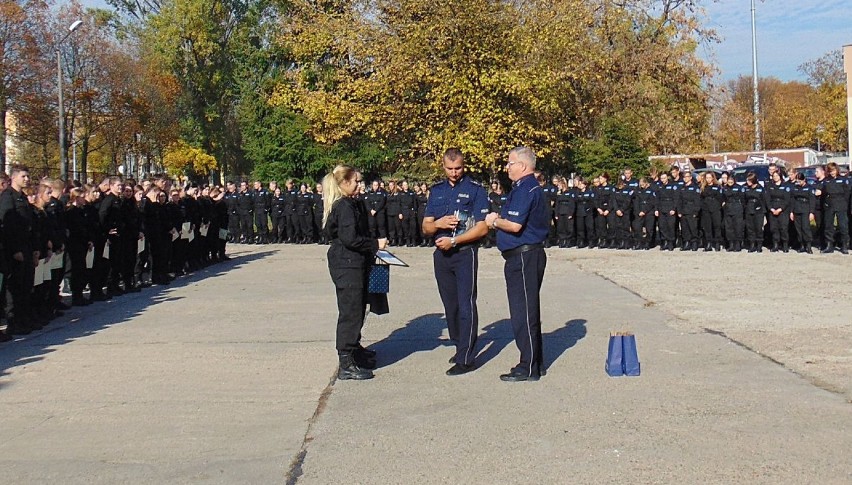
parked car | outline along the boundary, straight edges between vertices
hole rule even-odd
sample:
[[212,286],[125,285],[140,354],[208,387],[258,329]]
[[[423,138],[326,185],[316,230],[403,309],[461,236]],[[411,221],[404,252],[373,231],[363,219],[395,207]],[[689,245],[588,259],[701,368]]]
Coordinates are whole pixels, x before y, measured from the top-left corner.
[[[770,180],[769,171],[769,164],[743,164],[736,167],[732,170],[735,181],[740,185],[745,185],[748,173],[753,172],[756,174],[758,181],[761,185]],[[786,176],[786,170],[782,166],[777,167],[781,170],[782,176]]]

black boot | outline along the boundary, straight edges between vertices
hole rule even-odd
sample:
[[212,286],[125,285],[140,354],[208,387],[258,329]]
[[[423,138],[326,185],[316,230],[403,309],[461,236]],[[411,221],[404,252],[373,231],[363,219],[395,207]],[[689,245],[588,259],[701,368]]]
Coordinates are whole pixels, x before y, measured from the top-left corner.
[[783,243],[782,244],[782,252],[787,253],[789,252],[789,243],[785,242]]
[[811,243],[806,243],[804,248],[804,252],[808,254],[813,254],[813,251]]
[[373,373],[369,370],[359,367],[356,362],[352,352],[339,352],[339,361],[338,380],[363,380],[370,379],[374,377]]
[[840,251],[842,254],[847,255],[849,254],[848,249],[848,243],[843,243],[841,246]]
[[777,252],[779,251],[779,247],[778,243],[773,243],[773,245],[771,249],[770,248],[770,252]]

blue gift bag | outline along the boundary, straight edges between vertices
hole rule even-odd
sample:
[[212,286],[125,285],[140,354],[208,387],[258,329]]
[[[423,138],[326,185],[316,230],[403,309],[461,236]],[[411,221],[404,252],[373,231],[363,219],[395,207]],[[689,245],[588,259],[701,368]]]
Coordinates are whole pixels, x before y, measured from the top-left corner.
[[640,363],[638,357],[635,335],[631,334],[627,334],[622,337],[623,345],[623,354],[624,374],[628,376],[640,376]]
[[607,374],[614,377],[624,375],[623,354],[623,337],[619,334],[611,334],[609,341],[608,352],[605,367]]
[[370,269],[368,284],[368,293],[381,294],[385,294],[389,293],[389,265],[379,265],[373,264]]

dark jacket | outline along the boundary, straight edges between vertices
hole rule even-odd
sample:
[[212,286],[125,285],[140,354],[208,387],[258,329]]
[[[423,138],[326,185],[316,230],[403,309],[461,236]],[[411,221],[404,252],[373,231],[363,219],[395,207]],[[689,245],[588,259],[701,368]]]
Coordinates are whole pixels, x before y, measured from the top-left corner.
[[342,198],[333,205],[325,226],[325,230],[330,241],[330,245],[327,256],[329,268],[335,284],[339,286],[336,276],[348,280],[340,282],[346,284],[354,284],[355,282],[337,272],[338,269],[362,269],[366,272],[367,268],[373,261],[378,248],[378,241],[369,237],[369,233],[365,209],[362,203],[352,198]]

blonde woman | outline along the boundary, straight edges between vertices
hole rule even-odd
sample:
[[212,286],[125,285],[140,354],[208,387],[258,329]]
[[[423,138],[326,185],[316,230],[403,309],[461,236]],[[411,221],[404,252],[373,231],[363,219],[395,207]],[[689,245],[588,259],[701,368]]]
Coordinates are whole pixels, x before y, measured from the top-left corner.
[[375,367],[375,353],[361,347],[359,340],[366,312],[368,271],[377,251],[386,247],[387,239],[374,239],[369,236],[366,209],[362,202],[356,199],[361,178],[360,173],[350,166],[339,165],[322,180],[323,194],[323,228],[330,242],[328,253],[329,271],[335,286],[339,313],[336,336],[336,346],[339,358],[338,380],[361,380],[373,378],[373,373],[369,368]]

